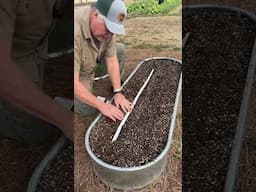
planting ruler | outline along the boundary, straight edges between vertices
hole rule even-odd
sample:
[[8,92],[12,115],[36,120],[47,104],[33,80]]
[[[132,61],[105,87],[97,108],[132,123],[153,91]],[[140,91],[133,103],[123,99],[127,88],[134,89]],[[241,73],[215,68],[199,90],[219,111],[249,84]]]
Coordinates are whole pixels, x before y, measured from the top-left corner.
[[[131,112],[127,112],[125,116],[119,125],[113,137],[112,142],[116,141],[120,133],[122,128],[129,116]],[[135,106],[138,99],[144,89],[147,85],[154,71],[154,69],[152,69],[148,77],[141,88],[140,89],[135,98],[132,104],[133,104],[133,108]]]

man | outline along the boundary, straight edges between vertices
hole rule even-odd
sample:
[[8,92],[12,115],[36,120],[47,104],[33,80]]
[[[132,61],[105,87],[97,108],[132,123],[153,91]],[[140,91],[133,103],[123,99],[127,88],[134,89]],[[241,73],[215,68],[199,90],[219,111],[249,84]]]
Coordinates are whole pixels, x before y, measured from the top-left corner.
[[62,107],[41,90],[42,82],[42,73],[43,65],[47,59],[47,38],[53,19],[53,9],[57,0],[34,0],[36,1],[24,0],[19,1],[13,0],[0,1],[0,59],[1,57],[0,67],[0,137],[5,137],[26,143],[42,143],[55,133],[56,128],[53,127],[52,124],[61,129],[68,138],[73,139],[73,113]]
[[[119,65],[122,65],[123,60],[117,58],[122,58],[122,56],[117,56],[117,53],[122,53],[120,44],[116,49],[115,34],[125,35],[125,32],[123,22],[127,14],[125,5],[122,0],[98,0],[95,6],[91,6],[83,7],[75,12],[75,25],[74,50],[75,54],[74,71],[75,106],[75,111],[87,115],[95,114],[97,110],[114,121],[118,120],[122,120],[124,115],[123,112],[131,111],[132,105],[121,92],[121,85]],[[97,97],[92,94],[94,77],[97,60],[101,60],[104,56],[114,91],[114,105],[105,103],[97,99]]]

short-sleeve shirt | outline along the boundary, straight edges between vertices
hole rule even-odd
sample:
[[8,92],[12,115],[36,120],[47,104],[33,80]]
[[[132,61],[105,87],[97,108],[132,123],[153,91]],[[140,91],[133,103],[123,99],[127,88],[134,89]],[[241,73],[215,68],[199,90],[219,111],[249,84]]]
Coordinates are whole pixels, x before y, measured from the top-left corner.
[[94,72],[96,67],[96,63],[97,59],[104,57],[113,57],[116,53],[115,38],[114,34],[111,39],[101,42],[98,47],[97,47],[90,31],[90,25],[89,27],[90,19],[90,14],[93,9],[89,6],[79,7],[76,11],[75,9],[74,34],[74,71],[79,73],[80,80],[91,92],[94,79]]
[[45,62],[47,58],[47,39],[46,37],[51,26],[53,17],[53,8],[56,0],[2,0],[0,3],[0,39],[8,40],[12,47],[12,57],[15,63],[34,81],[39,81],[38,65]]

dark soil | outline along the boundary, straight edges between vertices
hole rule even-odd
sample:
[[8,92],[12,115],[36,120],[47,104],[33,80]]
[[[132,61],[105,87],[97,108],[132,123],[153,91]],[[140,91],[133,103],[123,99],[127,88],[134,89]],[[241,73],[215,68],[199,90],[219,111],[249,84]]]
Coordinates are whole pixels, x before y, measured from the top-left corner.
[[56,158],[52,161],[44,171],[41,177],[41,179],[38,187],[38,191],[41,192],[70,192],[74,191],[74,176],[73,172],[74,168],[74,147],[73,143],[69,142],[59,153]]
[[183,73],[185,78],[183,80],[183,137],[183,191],[200,191],[219,192],[223,190],[226,175],[237,123],[243,92],[245,85],[248,66],[253,45],[256,34],[256,25],[247,19],[236,14],[226,13],[222,13],[202,11],[192,15],[183,14],[183,35],[187,32],[192,32],[183,50]]
[[91,147],[96,156],[106,162],[113,165],[123,167],[131,167],[145,164],[156,158],[162,151],[166,144],[168,137],[170,122],[176,95],[181,67],[177,62],[161,59],[163,60],[153,60],[144,62],[127,84],[124,89],[124,95],[132,102],[139,90],[147,78],[151,70],[155,68],[155,70],[147,86],[144,90],[123,128],[117,140],[113,144],[111,141],[114,134],[120,122],[116,122],[116,123],[105,117],[101,118],[95,126],[91,133],[90,140]]
[[41,145],[40,146],[36,145],[30,145],[18,143],[12,140],[7,139],[3,138],[0,138],[0,165],[1,169],[0,180],[1,185],[0,186],[0,192],[19,192],[17,191],[23,192],[27,191],[27,187],[31,176],[34,170],[43,157],[44,157],[49,149],[56,139],[52,139]]

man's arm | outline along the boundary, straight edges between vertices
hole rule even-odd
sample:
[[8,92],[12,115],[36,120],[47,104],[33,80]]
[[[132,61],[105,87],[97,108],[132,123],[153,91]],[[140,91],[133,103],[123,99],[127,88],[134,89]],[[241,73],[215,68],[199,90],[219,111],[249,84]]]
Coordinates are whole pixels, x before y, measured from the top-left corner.
[[123,115],[121,111],[112,105],[111,104],[107,104],[99,100],[89,91],[88,90],[80,81],[79,74],[79,72],[74,72],[74,85],[75,97],[85,103],[93,107],[98,109],[102,114],[108,117],[114,121],[116,121],[116,119],[121,120],[123,117]]
[[106,60],[107,67],[108,71],[113,87],[114,90],[117,89],[121,88],[120,70],[119,68],[117,56],[115,55],[111,57],[107,57]]
[[[106,58],[106,61],[109,75],[113,86],[114,91],[116,89],[120,89],[121,87],[120,72],[119,67],[118,60],[116,55],[113,56],[109,57]],[[132,110],[132,103],[127,100],[122,93],[118,93],[114,95],[114,99],[115,105],[119,108],[121,107],[124,112],[127,112]]]
[[1,60],[0,65],[0,95],[14,105],[41,119],[53,124],[62,130],[67,137],[73,140],[73,113],[67,110],[41,91],[32,81],[28,79],[25,75],[17,66],[13,61],[11,57],[11,44],[3,40],[0,40],[0,56]]

